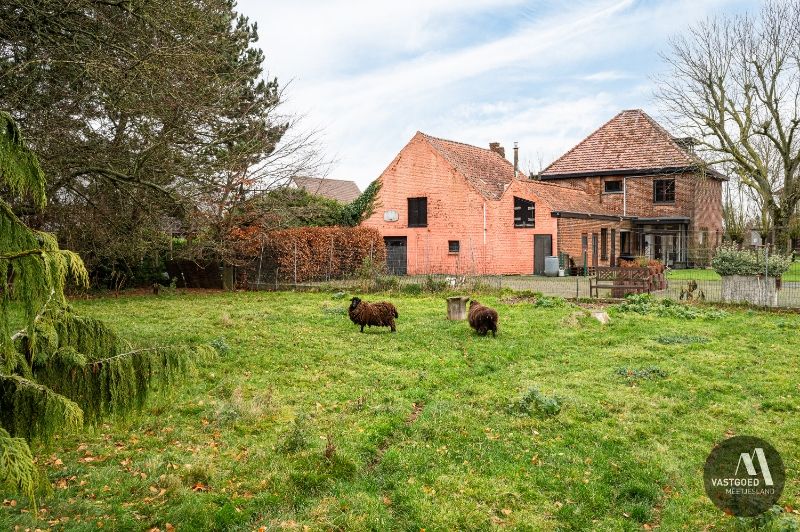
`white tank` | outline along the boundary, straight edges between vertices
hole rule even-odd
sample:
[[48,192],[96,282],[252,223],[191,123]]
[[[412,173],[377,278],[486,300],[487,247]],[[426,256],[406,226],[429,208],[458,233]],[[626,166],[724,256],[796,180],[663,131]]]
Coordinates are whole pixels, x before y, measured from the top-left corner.
[[557,256],[546,256],[544,262],[544,272],[545,276],[554,277],[558,276],[559,272],[559,260]]

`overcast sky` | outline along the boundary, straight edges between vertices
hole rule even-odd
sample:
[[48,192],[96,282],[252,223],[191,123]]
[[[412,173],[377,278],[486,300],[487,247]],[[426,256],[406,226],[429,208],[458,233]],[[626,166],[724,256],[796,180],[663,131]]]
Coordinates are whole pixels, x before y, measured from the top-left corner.
[[270,76],[287,85],[285,111],[304,115],[303,127],[321,130],[326,154],[336,161],[329,175],[334,178],[355,180],[362,189],[383,171],[416,131],[485,147],[492,141],[500,141],[510,157],[513,141],[519,141],[522,169],[549,163],[621,110],[640,107],[658,119],[658,106],[653,96],[653,77],[665,69],[659,53],[667,50],[667,39],[692,23],[719,12],[756,10],[757,0],[522,1],[512,0],[300,0],[276,2],[240,0],[239,11],[258,23],[260,42]]

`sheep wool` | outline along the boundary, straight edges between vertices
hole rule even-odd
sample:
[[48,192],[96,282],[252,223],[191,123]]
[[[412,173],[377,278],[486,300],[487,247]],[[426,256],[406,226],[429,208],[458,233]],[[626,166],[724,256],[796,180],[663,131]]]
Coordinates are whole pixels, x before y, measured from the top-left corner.
[[352,322],[360,326],[360,329],[363,334],[365,326],[389,326],[392,332],[396,332],[395,318],[399,318],[398,312],[393,304],[389,302],[385,302],[369,303],[361,300],[357,297],[353,297],[348,312],[350,318]]
[[485,335],[491,330],[494,337],[498,329],[498,313],[492,308],[484,306],[475,300],[471,300],[468,315],[468,321],[470,326],[481,336]]

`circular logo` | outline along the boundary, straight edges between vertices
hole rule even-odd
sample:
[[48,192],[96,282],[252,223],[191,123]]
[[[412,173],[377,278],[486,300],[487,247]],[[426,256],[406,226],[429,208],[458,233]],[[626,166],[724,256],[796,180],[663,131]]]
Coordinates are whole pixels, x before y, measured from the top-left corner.
[[704,467],[704,480],[706,493],[715,505],[727,514],[742,517],[752,517],[763,513],[775,504],[782,494],[785,481],[785,469],[781,457],[772,445],[760,438],[748,436],[735,436],[720,443],[709,454]]

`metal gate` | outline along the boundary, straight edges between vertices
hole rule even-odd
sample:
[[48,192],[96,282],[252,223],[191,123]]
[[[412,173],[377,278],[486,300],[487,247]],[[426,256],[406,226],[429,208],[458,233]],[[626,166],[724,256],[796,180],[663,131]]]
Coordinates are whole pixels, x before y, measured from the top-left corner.
[[389,273],[393,275],[406,275],[407,271],[407,237],[384,237],[384,240],[387,252],[387,268]]

